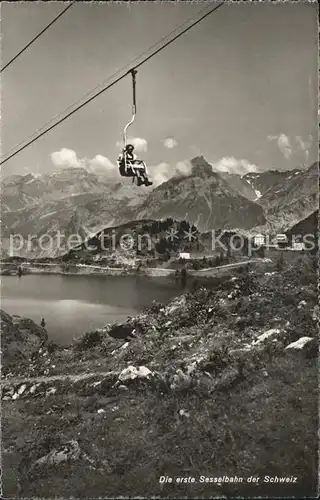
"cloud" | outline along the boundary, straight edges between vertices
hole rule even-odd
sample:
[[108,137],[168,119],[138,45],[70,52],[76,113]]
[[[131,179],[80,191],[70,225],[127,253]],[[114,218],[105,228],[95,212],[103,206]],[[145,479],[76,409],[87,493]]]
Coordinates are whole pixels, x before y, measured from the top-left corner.
[[51,159],[53,163],[56,167],[83,167],[83,160],[79,159],[75,151],[71,149],[65,148],[63,148],[59,151],[53,152],[51,155]]
[[286,159],[289,159],[292,155],[292,149],[289,138],[284,134],[283,133],[279,135],[277,142],[279,148],[281,152],[282,152]]
[[178,175],[176,174],[187,176],[191,174],[193,168],[191,162],[190,162],[186,160],[185,161],[181,161],[177,163],[174,169],[174,175]]
[[165,148],[172,149],[177,146],[178,143],[177,142],[173,137],[169,137],[165,139],[164,139],[163,143]]
[[296,136],[295,139],[298,144],[299,149],[303,151],[307,151],[311,147],[313,140],[313,135],[312,137],[311,133],[305,141],[301,136]]
[[276,141],[277,144],[281,152],[282,152],[286,159],[290,159],[294,156],[298,155],[297,157],[301,159],[301,153],[302,153],[304,162],[308,163],[309,159],[310,149],[313,143],[313,137],[310,133],[307,138],[298,135],[290,139],[288,136],[282,133],[278,135],[272,135],[268,136],[268,141]]
[[237,159],[234,157],[223,157],[217,162],[212,165],[213,171],[222,172],[233,174],[244,175],[249,172],[258,172],[259,170],[258,166],[249,162],[248,160],[244,159]]
[[99,154],[94,157],[94,158],[87,160],[86,161],[86,170],[93,173],[97,175],[109,175],[113,176],[118,173],[118,170],[116,165],[111,162],[108,158]]
[[282,133],[278,135],[269,135],[267,140],[271,141],[275,140],[280,150],[285,157],[286,159],[290,159],[293,153],[293,152],[289,137],[286,134]]
[[162,162],[156,166],[152,167],[149,169],[151,174],[152,179],[155,187],[165,182],[171,177],[172,177],[172,169],[168,163]]
[[301,136],[296,136],[295,139],[298,144],[298,149],[304,154],[304,158],[306,165],[309,161],[309,151],[312,146],[313,142],[313,136],[310,134],[309,134],[307,139],[304,140]]
[[176,165],[171,165],[165,162],[162,162],[156,166],[150,168],[151,176],[155,186],[157,186],[169,180],[170,178],[183,175],[183,176],[187,176],[191,174],[192,169],[192,165],[188,160],[178,162]]
[[118,172],[117,166],[111,162],[108,158],[102,155],[98,154],[92,158],[78,158],[78,157],[75,151],[67,148],[63,148],[59,151],[53,152],[51,155],[51,159],[54,165],[59,168],[66,168],[70,167],[77,168],[83,168],[89,172],[98,175],[110,176],[114,177]]
[[[146,152],[147,150],[147,140],[143,138],[135,137],[129,137],[127,140],[127,144],[133,144],[137,153],[140,152]],[[117,141],[116,144],[117,147],[122,148],[123,148],[123,141]]]

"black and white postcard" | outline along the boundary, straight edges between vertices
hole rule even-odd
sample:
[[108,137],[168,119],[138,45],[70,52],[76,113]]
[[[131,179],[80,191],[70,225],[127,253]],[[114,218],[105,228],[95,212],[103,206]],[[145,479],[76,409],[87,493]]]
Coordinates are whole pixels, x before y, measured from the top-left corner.
[[23,1],[1,1],[1,176],[1,445],[2,497],[7,499],[194,498],[310,498],[318,496],[318,205],[319,201],[318,142],[318,4],[313,1],[164,1]]

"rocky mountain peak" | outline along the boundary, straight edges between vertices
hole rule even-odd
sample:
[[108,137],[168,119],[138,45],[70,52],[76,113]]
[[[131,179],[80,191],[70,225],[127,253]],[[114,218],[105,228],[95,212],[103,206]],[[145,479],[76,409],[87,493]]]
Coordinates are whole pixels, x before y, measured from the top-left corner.
[[204,177],[209,176],[213,176],[214,174],[212,170],[212,167],[202,155],[197,157],[196,157],[191,160],[192,170],[192,175],[195,176]]

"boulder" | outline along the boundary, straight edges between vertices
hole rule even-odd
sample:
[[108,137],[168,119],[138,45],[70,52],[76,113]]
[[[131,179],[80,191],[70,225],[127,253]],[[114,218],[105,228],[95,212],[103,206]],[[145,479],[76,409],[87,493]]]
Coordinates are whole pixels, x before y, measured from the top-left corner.
[[19,374],[30,366],[30,361],[31,357],[37,354],[40,348],[47,340],[47,335],[45,330],[31,320],[17,316],[11,316],[0,309],[1,340],[2,342],[2,374],[5,375],[10,372],[14,372],[15,374]]
[[74,440],[65,443],[58,449],[54,449],[46,455],[37,460],[33,465],[35,467],[43,467],[47,466],[58,465],[63,462],[71,460],[77,460],[80,456],[80,448],[78,442]]
[[136,338],[134,326],[125,322],[124,324],[114,325],[111,326],[108,332],[108,334],[112,337],[116,339],[123,339],[127,341],[131,340],[132,338]]
[[130,365],[121,372],[118,378],[119,381],[123,383],[131,380],[140,379],[148,379],[154,374],[148,368],[144,366],[140,366],[137,368],[131,365]]
[[286,352],[291,353],[297,353],[301,352],[308,357],[317,357],[318,355],[318,344],[316,339],[312,337],[299,337],[301,338],[297,340],[288,345],[285,349]]
[[310,337],[301,337],[301,338],[294,342],[293,342],[286,347],[286,349],[302,349],[306,344],[314,339]]

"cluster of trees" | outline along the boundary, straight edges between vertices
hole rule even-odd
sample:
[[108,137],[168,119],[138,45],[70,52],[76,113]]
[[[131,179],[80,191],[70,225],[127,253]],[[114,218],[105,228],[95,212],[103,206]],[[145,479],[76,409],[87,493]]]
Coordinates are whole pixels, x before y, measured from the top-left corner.
[[189,262],[189,267],[194,270],[198,270],[213,267],[218,267],[225,264],[229,263],[229,256],[227,253],[225,254],[222,253],[218,255],[213,257],[203,257],[202,259],[198,259],[190,261]]

